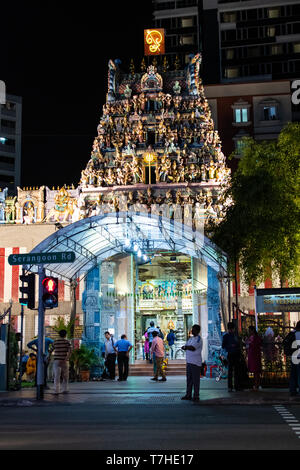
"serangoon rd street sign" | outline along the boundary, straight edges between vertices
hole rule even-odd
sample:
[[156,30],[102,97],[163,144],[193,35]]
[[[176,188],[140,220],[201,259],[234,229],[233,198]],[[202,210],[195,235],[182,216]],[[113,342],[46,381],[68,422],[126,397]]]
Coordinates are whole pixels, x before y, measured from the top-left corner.
[[50,252],[48,253],[39,253],[17,254],[13,254],[8,257],[8,263],[11,265],[30,265],[49,264],[72,263],[75,261],[75,252]]

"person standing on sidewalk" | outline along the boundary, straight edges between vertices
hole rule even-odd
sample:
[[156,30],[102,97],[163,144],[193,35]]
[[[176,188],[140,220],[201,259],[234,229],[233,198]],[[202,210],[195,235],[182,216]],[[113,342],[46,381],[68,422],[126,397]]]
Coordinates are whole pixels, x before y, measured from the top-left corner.
[[163,369],[163,364],[165,352],[164,344],[162,339],[158,336],[158,331],[153,331],[152,336],[153,334],[153,339],[151,347],[151,353],[156,355],[155,356],[156,366],[156,371],[154,377],[150,380],[157,381],[158,381],[158,377],[160,374],[162,378],[159,381],[163,382],[167,380],[165,375],[165,371]]
[[54,353],[54,364],[53,368],[54,374],[54,394],[56,395],[60,393],[60,382],[61,376],[63,380],[62,385],[62,393],[69,393],[69,359],[71,352],[71,343],[66,339],[67,331],[63,329],[59,331],[60,338],[54,341],[53,345]]
[[194,389],[193,402],[199,402],[200,386],[200,380],[202,361],[202,348],[203,344],[201,336],[199,335],[200,331],[200,326],[196,324],[192,328],[192,334],[193,336],[189,338],[186,344],[182,348],[186,353],[186,378],[187,382],[186,395],[182,397],[182,400],[192,400],[192,392]]
[[[228,322],[227,327],[229,332],[224,335],[222,343],[222,348],[225,349],[228,354],[228,391],[233,392],[233,387],[236,391],[240,390],[240,383],[239,376],[240,364],[241,352],[239,339],[235,332],[235,327],[233,322]],[[234,388],[233,386],[233,376],[234,377]]]
[[110,380],[115,380],[115,370],[116,356],[116,352],[114,348],[114,340],[112,335],[107,331],[105,333],[106,342],[105,340],[105,362],[109,375]]
[[169,347],[170,355],[170,359],[175,359],[175,343],[176,339],[175,334],[173,329],[170,329],[170,331],[167,336],[167,339]]
[[126,336],[124,333],[121,337],[121,340],[119,340],[115,343],[114,348],[117,354],[118,368],[119,372],[119,376],[118,381],[126,381],[128,376],[129,368],[129,354],[132,348],[133,348],[132,344],[128,341]]
[[151,347],[153,339],[153,333],[155,330],[158,334],[159,333],[159,329],[154,326],[154,322],[152,320],[150,323],[149,329],[148,327],[147,332],[149,340],[149,350],[150,352],[149,363],[152,363],[153,358],[151,352]]

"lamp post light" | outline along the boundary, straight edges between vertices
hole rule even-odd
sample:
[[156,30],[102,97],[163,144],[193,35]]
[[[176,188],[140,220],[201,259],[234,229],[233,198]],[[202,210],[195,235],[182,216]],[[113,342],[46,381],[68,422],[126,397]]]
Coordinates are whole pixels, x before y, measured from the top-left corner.
[[153,163],[156,159],[156,154],[153,152],[149,151],[144,154],[144,161],[148,164],[149,172],[149,185],[151,185],[151,163]]

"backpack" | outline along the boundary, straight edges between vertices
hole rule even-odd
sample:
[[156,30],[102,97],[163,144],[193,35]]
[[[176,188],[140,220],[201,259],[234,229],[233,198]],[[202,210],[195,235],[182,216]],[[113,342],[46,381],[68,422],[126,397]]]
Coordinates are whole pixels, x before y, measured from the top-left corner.
[[283,343],[284,354],[287,356],[292,356],[293,353],[295,349],[291,347],[293,343],[296,339],[295,333],[296,332],[292,331],[284,338]]

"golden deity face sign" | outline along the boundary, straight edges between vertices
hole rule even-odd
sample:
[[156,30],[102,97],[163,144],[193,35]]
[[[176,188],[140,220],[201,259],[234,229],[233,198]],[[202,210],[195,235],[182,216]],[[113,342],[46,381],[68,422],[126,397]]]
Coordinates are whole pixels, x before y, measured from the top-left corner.
[[160,55],[165,53],[165,38],[164,29],[159,28],[161,29],[148,29],[144,30],[144,53],[146,56],[151,55]]

